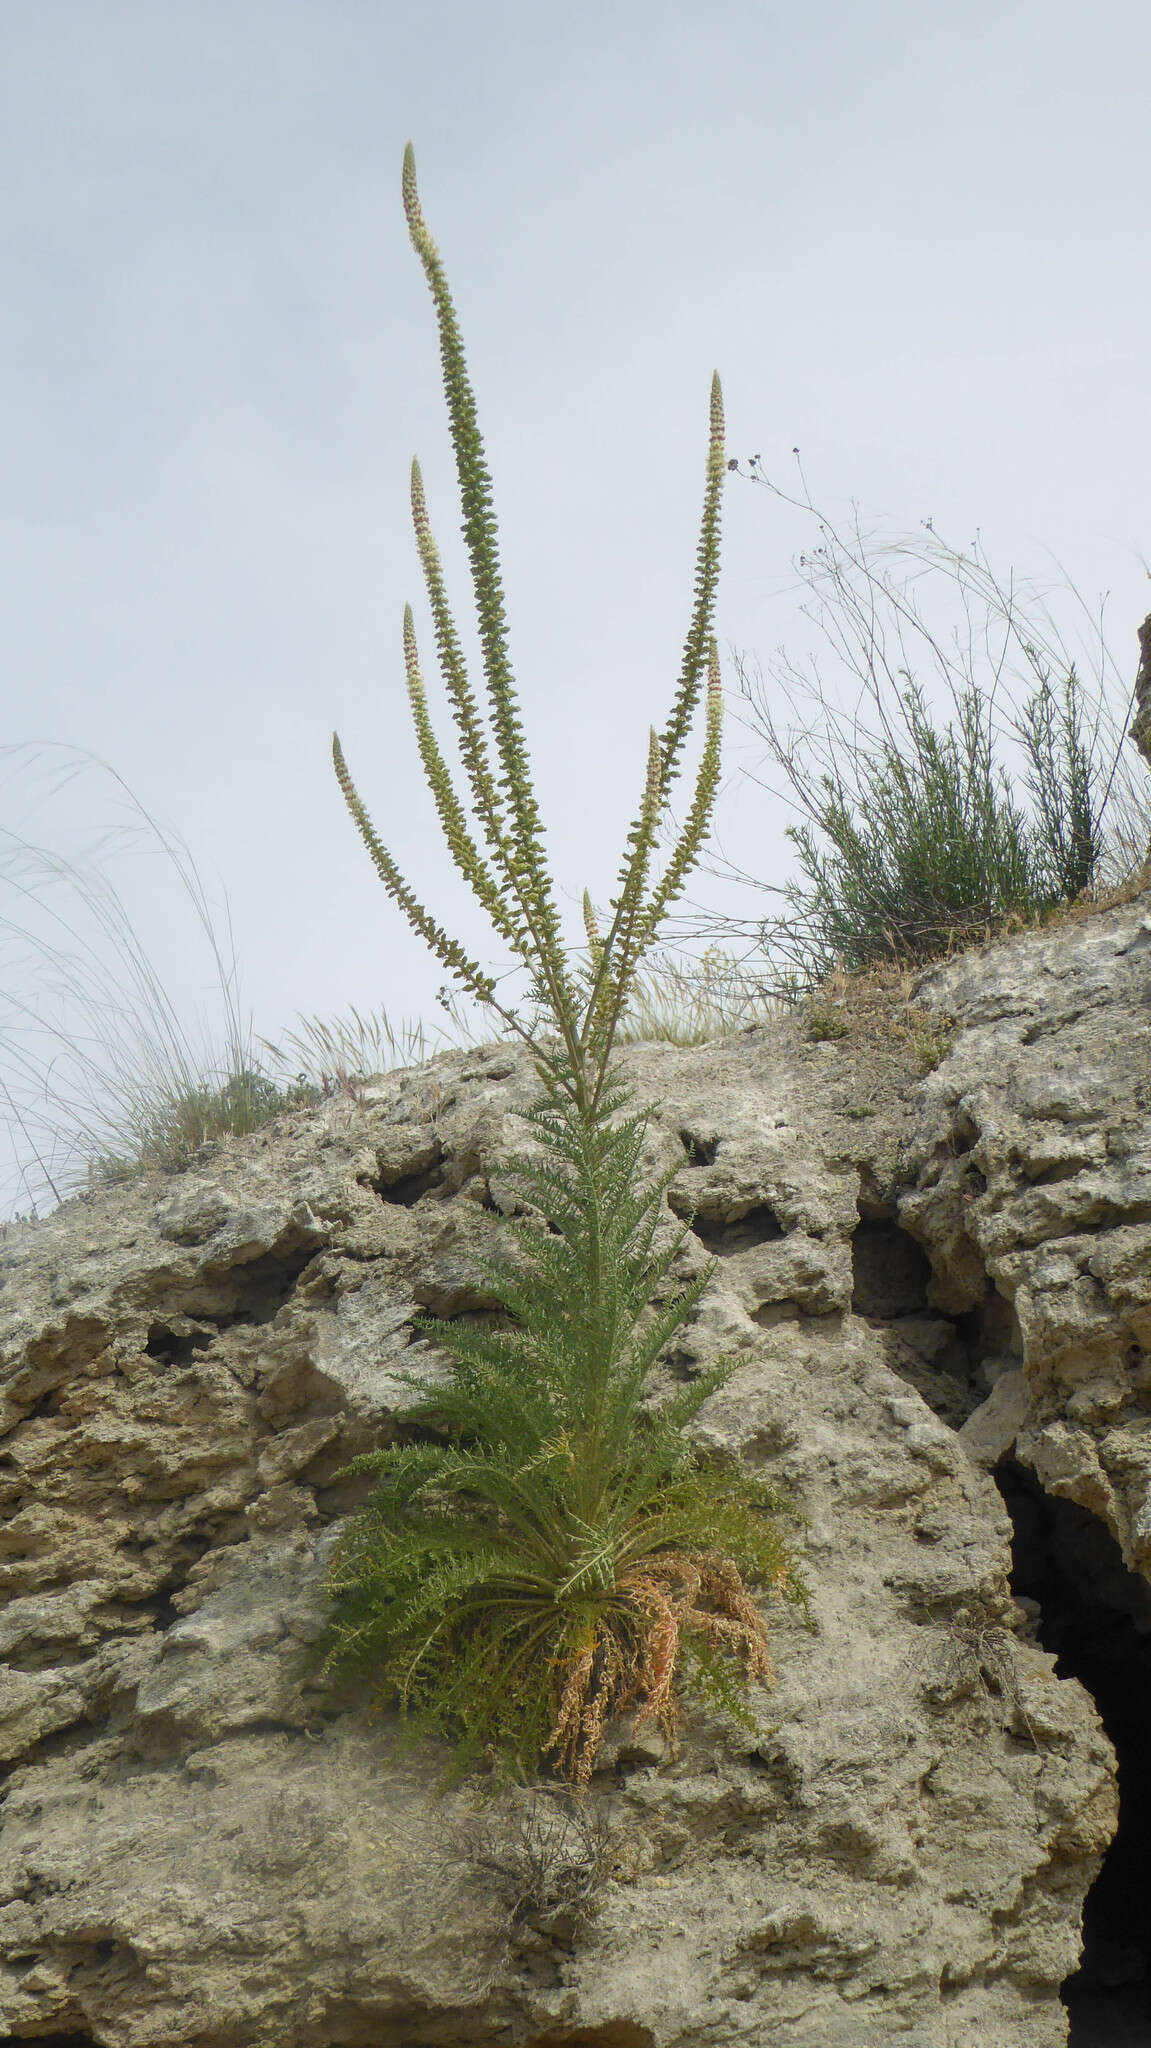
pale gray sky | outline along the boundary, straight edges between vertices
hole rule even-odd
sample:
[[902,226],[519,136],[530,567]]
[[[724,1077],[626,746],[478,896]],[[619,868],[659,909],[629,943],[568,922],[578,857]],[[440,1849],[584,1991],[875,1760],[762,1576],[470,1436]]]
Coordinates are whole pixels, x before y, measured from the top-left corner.
[[[731,447],[787,480],[796,443],[816,497],[909,527],[927,516],[960,541],[979,527],[995,560],[1042,573],[1054,554],[1091,599],[1108,590],[1113,643],[1131,669],[1148,591],[1148,397],[1151,12],[1136,0],[974,0],[946,10],[913,0],[828,0],[816,10],[762,0],[586,0],[576,9],[523,0],[428,0],[418,9],[362,0],[8,0],[0,81],[0,439],[3,445],[4,737],[91,747],[190,845],[208,887],[227,886],[248,1001],[260,1031],[355,1004],[430,1014],[439,975],[386,900],[344,814],[327,757],[334,723],[383,837],[443,918],[480,942],[482,929],[441,853],[408,728],[399,644],[402,603],[422,597],[407,511],[407,463],[419,452],[460,611],[466,604],[431,307],[398,204],[401,148],[414,139],[426,214],[444,255],[465,332],[497,492],[515,655],[557,874],[568,890],[606,893],[641,777],[646,730],[668,704],[689,600],[712,367],[723,376]],[[766,655],[793,632],[798,601],[787,563],[810,534],[763,493],[732,480],[719,619],[723,644]],[[210,998],[210,972],[159,863],[138,865],[133,900],[176,1001],[191,1015]],[[781,821],[759,796],[731,791],[724,829],[746,861],[782,871]],[[115,820],[88,778],[38,825],[83,835]],[[3,824],[39,827],[5,784]]]

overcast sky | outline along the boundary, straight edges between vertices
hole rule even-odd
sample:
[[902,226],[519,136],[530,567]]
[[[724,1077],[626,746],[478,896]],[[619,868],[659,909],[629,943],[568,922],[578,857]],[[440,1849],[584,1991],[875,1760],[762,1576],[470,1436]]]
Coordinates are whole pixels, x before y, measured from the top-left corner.
[[[710,0],[587,0],[567,8],[526,0],[241,0],[7,0],[0,91],[3,737],[95,750],[191,849],[207,888],[229,897],[246,999],[261,1033],[349,1006],[431,1015],[440,975],[387,901],[343,811],[327,754],[334,724],[383,837],[442,918],[482,945],[482,929],[442,854],[408,728],[399,641],[403,601],[422,597],[406,504],[409,460],[418,451],[460,611],[466,603],[431,306],[399,207],[401,149],[414,140],[426,215],[444,256],[464,330],[497,492],[514,650],[556,873],[574,905],[585,882],[604,896],[639,789],[647,727],[665,714],[687,620],[712,368],[724,377],[730,448],[789,483],[797,444],[815,497],[909,529],[927,517],[961,542],[979,528],[993,560],[1043,574],[1057,557],[1092,603],[1106,590],[1112,644],[1133,674],[1136,624],[1151,607],[1148,401],[1151,10],[1136,0],[968,0],[961,10],[910,0]],[[720,643],[764,658],[795,632],[799,597],[788,562],[811,534],[764,492],[733,477],[726,496]],[[125,886],[172,995],[189,1019],[210,1007],[212,969],[164,863],[140,854]],[[0,825],[75,845],[117,822],[113,790],[89,775],[50,802],[42,777],[3,780]],[[735,779],[721,826],[747,862],[783,871],[782,816]]]

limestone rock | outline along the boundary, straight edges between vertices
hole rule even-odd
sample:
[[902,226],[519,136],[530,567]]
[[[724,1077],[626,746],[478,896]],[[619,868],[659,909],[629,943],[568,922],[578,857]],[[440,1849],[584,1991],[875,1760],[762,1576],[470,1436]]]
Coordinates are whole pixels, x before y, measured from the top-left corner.
[[909,1185],[900,1202],[900,1220],[925,1246],[932,1263],[931,1297],[994,1328],[1003,1369],[1023,1375],[1013,1383],[1011,1442],[1047,1488],[1101,1515],[1133,1568],[1148,1563],[1151,1363],[1151,913],[1146,895],[1127,907],[1017,937],[931,970],[916,993],[961,1017],[964,1025],[942,1065],[925,1082],[904,1165]]
[[1067,2036],[1058,1988],[1078,1956],[1080,1906],[1116,1821],[1113,1757],[1087,1693],[1055,1672],[1008,1587],[1010,1522],[988,1470],[1009,1453],[1052,1491],[1103,1517],[1134,1566],[1151,1566],[1151,916],[1147,900],[963,956],[923,978],[917,1000],[948,1013],[952,1048],[926,1080],[915,1075],[898,1031],[861,1025],[819,1049],[786,1021],[702,1049],[630,1048],[625,1064],[651,1114],[650,1166],[681,1165],[665,1227],[683,1228],[682,1274],[715,1262],[708,1293],[663,1371],[666,1389],[727,1353],[741,1368],[700,1414],[699,1435],[718,1457],[749,1460],[795,1496],[814,1625],[774,1612],[775,1688],[755,1698],[758,1734],[693,1711],[674,1757],[645,1730],[613,1729],[579,1812],[543,1791],[507,1787],[477,1809],[475,1784],[436,1796],[441,1754],[403,1744],[393,1718],[329,1694],[315,1673],[325,1556],[362,1483],[339,1477],[351,1455],[387,1437],[416,1380],[442,1370],[418,1316],[483,1313],[471,1262],[516,1204],[501,1168],[534,1085],[527,1061],[503,1046],[447,1055],[202,1157],[193,1172],[76,1200],[0,1247],[0,1752],[9,1767],[0,1819],[0,2030],[14,2037],[82,2033],[110,2048],[374,2048],[381,2042],[628,2048],[889,2048],[1056,2048]]

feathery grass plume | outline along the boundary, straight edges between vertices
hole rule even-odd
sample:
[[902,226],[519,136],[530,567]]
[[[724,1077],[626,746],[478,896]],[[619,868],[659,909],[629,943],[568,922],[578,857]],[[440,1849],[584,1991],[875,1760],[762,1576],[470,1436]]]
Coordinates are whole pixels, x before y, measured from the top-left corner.
[[753,967],[715,945],[692,959],[664,951],[649,960],[637,977],[626,1017],[618,1034],[619,1043],[668,1042],[682,1047],[704,1045],[735,1033],[778,1023],[790,1007],[779,997],[763,990]]
[[363,1016],[354,1005],[341,1015],[329,1019],[298,1016],[296,1030],[283,1032],[277,1043],[263,1038],[258,1041],[279,1087],[286,1091],[296,1088],[319,1098],[341,1093],[357,1100],[367,1080],[400,1067],[422,1066],[440,1052],[488,1042],[491,1036],[478,1035],[476,1020],[454,1001],[444,1003],[448,1024],[429,1028],[419,1019],[391,1019],[385,1007]]
[[[264,1070],[240,996],[239,974],[225,901],[222,921],[186,844],[153,816],[114,769],[94,754],[60,743],[0,746],[0,792],[7,823],[0,827],[0,1212],[18,1199],[34,1215],[83,1187],[128,1180],[141,1171],[180,1171],[205,1143],[248,1134],[307,1096],[291,1083],[279,1085]],[[113,877],[126,858],[148,855],[172,890],[167,909],[202,962],[212,986],[213,1022],[199,1030],[173,1000],[133,918],[131,881],[125,897]],[[94,799],[103,811],[111,798],[115,825],[77,845],[78,823]],[[13,828],[22,808],[38,820],[35,835]]]
[[[703,847],[719,781],[721,692],[713,629],[724,461],[721,389],[713,379],[706,481],[691,614],[673,705],[662,734],[651,732],[643,786],[603,928],[584,892],[585,954],[572,955],[564,943],[508,648],[491,485],[458,325],[440,259],[422,216],[410,145],[402,173],[405,217],[433,297],[479,629],[487,716],[472,688],[444,585],[418,467],[412,469],[413,525],[470,800],[469,818],[432,727],[410,609],[403,630],[407,690],[422,764],[449,852],[501,939],[529,973],[535,1009],[527,1023],[498,996],[496,982],[427,911],[377,837],[335,739],[335,767],[350,812],[386,888],[445,969],[530,1046],[543,1093],[525,1114],[535,1149],[509,1167],[533,1213],[507,1227],[481,1274],[501,1313],[491,1327],[421,1321],[450,1368],[432,1391],[412,1377],[405,1419],[431,1438],[369,1453],[350,1469],[376,1475],[376,1493],[344,1529],[333,1558],[326,1669],[370,1678],[379,1696],[456,1741],[462,1761],[487,1755],[528,1771],[546,1762],[577,1786],[588,1782],[608,1719],[632,1708],[674,1737],[685,1670],[709,1700],[746,1718],[745,1684],[768,1679],[766,1622],[743,1580],[800,1602],[803,1596],[770,1489],[748,1474],[704,1462],[686,1431],[704,1403],[736,1369],[726,1360],[661,1404],[650,1400],[655,1364],[701,1300],[709,1270],[675,1292],[672,1272],[688,1231],[667,1225],[665,1197],[672,1174],[651,1180],[641,1166],[648,1111],[635,1108],[610,1063],[640,968]],[[660,833],[701,696],[706,729],[690,802],[661,874],[653,873]]]

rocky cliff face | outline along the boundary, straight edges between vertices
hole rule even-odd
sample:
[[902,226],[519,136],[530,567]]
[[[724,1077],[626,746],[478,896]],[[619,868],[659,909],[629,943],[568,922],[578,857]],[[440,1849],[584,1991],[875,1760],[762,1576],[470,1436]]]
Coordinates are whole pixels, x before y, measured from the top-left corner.
[[[437,1370],[411,1318],[483,1313],[470,1256],[510,1205],[499,1171],[533,1081],[524,1060],[503,1047],[451,1055],[205,1156],[193,1172],[74,1202],[0,1246],[0,1758],[0,2028],[7,2037],[143,2048],[372,2048],[517,2042],[536,2048],[889,2048],[1053,2048],[1067,2038],[1060,1988],[1079,1958],[1081,1906],[1117,1824],[1114,1755],[1089,1692],[1066,1669],[1138,1675],[1151,1616],[1151,897],[957,959],[923,980],[914,1012],[892,993],[849,998],[845,1038],[813,1045],[800,1019],[700,1050],[638,1049],[626,1061],[653,1112],[651,1163],[682,1162],[674,1206],[695,1218],[684,1269],[714,1258],[715,1280],[667,1375],[669,1383],[734,1350],[743,1369],[702,1415],[708,1441],[773,1473],[801,1502],[814,1627],[775,1617],[775,1690],[757,1699],[758,1735],[695,1714],[674,1757],[645,1730],[615,1729],[582,1808],[518,1787],[479,1805],[471,1785],[434,1797],[438,1756],[399,1744],[395,1725],[319,1688],[311,1661],[333,1528],[355,1498],[339,1469],[394,1424],[400,1370]],[[1141,1935],[1118,1912],[1082,1994],[1138,1972]],[[1136,1771],[1128,1852],[1143,1841]]]

